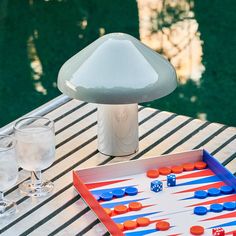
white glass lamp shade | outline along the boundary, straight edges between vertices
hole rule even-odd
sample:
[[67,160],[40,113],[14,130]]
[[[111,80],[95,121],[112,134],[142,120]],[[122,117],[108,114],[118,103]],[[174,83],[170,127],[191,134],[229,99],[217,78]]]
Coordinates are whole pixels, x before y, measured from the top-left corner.
[[84,101],[98,104],[98,149],[101,153],[112,156],[123,156],[135,153],[138,149],[138,103],[150,101],[164,96],[172,92],[176,87],[177,83],[175,69],[167,60],[132,36],[121,33],[113,33],[104,36],[98,39],[68,60],[61,68],[58,77],[58,86],[61,91],[70,97]]
[[145,45],[135,38],[127,34],[119,33],[112,33],[104,36],[98,39],[68,60],[61,68],[58,77],[58,88],[64,93],[73,98],[88,102],[103,104],[127,104],[151,101],[164,96],[172,92],[176,87],[177,83],[175,70],[171,64],[163,57]]

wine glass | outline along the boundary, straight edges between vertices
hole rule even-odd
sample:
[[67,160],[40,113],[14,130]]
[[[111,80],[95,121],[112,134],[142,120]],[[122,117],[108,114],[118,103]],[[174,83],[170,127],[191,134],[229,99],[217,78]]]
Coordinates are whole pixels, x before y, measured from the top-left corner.
[[18,176],[18,168],[16,160],[15,149],[15,142],[14,138],[8,135],[0,135],[0,217],[3,217],[8,216],[16,212],[16,203],[8,200],[4,198],[4,196],[3,192],[16,183]]
[[31,179],[26,181],[19,185],[19,188],[21,192],[29,196],[39,197],[48,195],[53,189],[54,184],[50,181],[42,181],[42,175],[41,171],[51,166],[55,159],[55,143],[54,126],[54,122],[47,118],[46,117],[35,117],[31,117],[23,118],[16,122],[14,126],[14,130],[16,141],[16,148],[18,163],[22,168],[28,171],[31,171]]

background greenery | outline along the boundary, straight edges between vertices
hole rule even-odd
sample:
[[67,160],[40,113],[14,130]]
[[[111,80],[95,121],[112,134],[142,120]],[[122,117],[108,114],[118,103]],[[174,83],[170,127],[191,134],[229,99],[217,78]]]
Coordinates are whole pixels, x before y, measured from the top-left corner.
[[[139,23],[138,6],[136,0],[63,0],[59,1],[53,0],[48,1],[36,0],[1,0],[0,5],[0,126],[2,126],[60,94],[56,86],[57,74],[62,64],[69,58],[101,35],[101,29],[107,33],[112,32],[125,32],[139,38]],[[206,70],[202,74],[200,86],[190,79],[184,84],[180,84],[173,94],[145,105],[194,117],[199,117],[199,113],[206,113],[207,120],[235,126],[236,122],[235,116],[236,106],[235,94],[236,90],[236,70],[235,66],[236,56],[236,7],[235,0],[189,0],[193,7],[194,16],[199,25],[200,38],[203,42],[203,53],[202,62]],[[197,98],[194,102],[190,100],[193,95]],[[36,64],[39,59],[41,68]],[[176,18],[182,12],[177,12]],[[87,23],[83,24],[85,18]],[[171,10],[168,14],[172,14]]]

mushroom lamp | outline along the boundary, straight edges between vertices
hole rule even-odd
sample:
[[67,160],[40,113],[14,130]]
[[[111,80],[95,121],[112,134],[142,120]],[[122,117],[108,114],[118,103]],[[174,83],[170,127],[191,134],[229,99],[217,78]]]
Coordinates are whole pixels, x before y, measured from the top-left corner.
[[65,62],[59,71],[58,80],[58,87],[62,92],[70,97],[80,100],[97,104],[98,138],[98,150],[105,155],[116,156],[123,156],[135,153],[138,149],[138,103],[151,101],[167,95],[175,89],[177,84],[175,69],[166,59],[130,35],[122,33],[111,33],[99,38]]

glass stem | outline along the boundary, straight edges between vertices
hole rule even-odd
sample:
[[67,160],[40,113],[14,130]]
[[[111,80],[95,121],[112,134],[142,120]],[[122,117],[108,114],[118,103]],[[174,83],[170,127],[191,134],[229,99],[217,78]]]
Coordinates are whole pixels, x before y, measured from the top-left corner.
[[0,202],[3,202],[4,198],[4,194],[1,190],[0,192]]
[[34,185],[36,187],[41,187],[42,181],[42,176],[41,171],[32,171],[31,174],[31,181],[32,185]]

